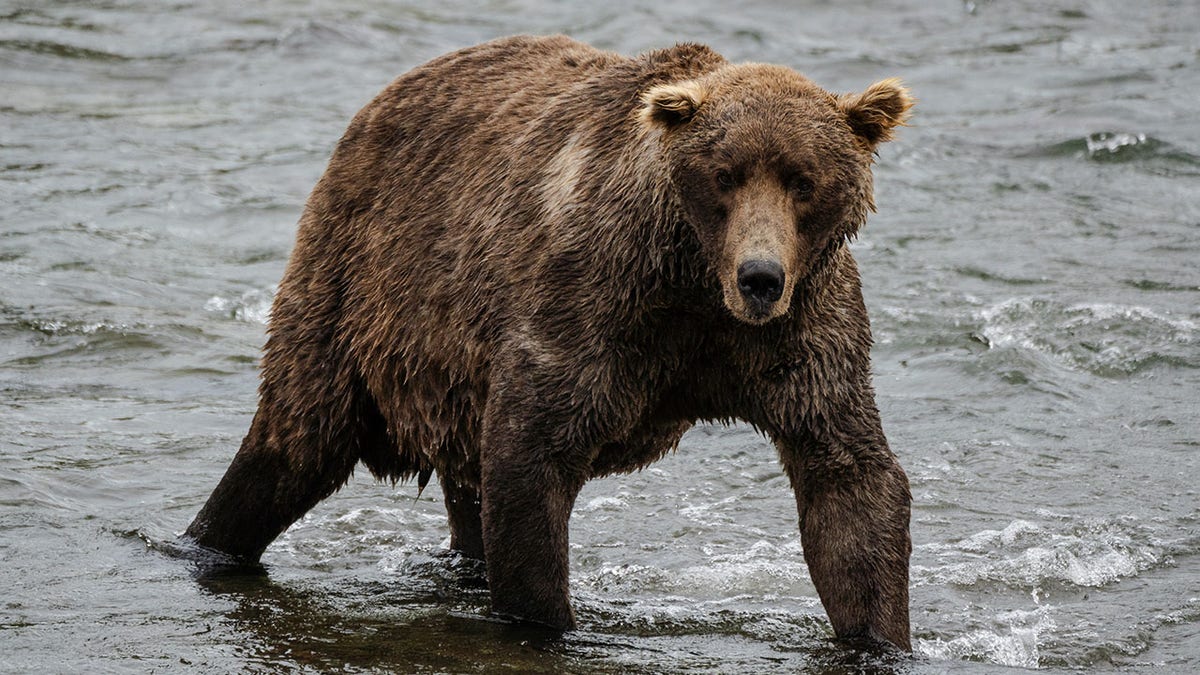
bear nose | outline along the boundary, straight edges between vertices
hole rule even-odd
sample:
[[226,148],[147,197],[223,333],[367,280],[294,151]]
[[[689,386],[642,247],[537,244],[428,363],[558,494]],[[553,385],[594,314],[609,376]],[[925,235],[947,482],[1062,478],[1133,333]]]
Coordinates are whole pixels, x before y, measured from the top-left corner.
[[777,262],[765,260],[753,260],[740,264],[737,276],[739,290],[747,299],[765,304],[777,301],[782,296],[785,276],[782,266]]

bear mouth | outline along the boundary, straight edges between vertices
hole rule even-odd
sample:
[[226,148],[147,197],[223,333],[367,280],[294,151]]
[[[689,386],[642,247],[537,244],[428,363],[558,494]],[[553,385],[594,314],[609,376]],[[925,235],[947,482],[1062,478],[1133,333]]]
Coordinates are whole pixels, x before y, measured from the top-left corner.
[[758,325],[765,323],[771,319],[774,318],[771,305],[767,305],[763,303],[751,303],[746,313],[746,317],[750,323]]
[[739,307],[728,306],[728,308],[735,318],[744,323],[758,326],[766,323],[782,314],[777,311],[779,302],[769,302],[751,299],[743,299]]

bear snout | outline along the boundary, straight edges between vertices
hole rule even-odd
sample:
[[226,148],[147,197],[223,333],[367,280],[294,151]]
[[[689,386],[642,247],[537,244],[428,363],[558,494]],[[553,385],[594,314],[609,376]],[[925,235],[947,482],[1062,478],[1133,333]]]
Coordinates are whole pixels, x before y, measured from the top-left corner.
[[781,264],[776,261],[758,259],[744,262],[737,269],[737,283],[738,289],[748,303],[757,308],[765,308],[780,299],[784,291],[785,272]]

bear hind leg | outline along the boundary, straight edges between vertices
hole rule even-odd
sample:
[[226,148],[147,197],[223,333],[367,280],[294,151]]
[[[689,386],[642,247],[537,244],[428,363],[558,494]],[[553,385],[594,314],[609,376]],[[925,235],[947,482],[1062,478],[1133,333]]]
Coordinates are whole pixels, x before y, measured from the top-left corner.
[[271,386],[264,386],[259,408],[239,450],[220,482],[184,534],[201,547],[223,553],[243,564],[256,564],[267,545],[317,504],[345,484],[365,449],[375,453],[378,445],[387,442],[386,428],[377,408],[360,388],[354,394],[329,387],[324,398],[309,398],[325,404],[295,408]]
[[484,560],[483,532],[481,514],[481,498],[479,489],[472,485],[460,483],[452,476],[438,474],[441,485],[451,533],[450,548],[469,558]]

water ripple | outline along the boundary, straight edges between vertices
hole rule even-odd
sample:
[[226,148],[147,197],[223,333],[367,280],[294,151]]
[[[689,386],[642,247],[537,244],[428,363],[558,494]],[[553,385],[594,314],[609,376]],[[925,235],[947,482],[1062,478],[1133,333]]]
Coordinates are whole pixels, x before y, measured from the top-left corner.
[[964,634],[947,640],[942,638],[917,639],[913,647],[916,652],[932,658],[976,660],[1007,666],[1027,668],[1038,668],[1041,660],[1040,645],[1048,634],[1057,627],[1050,615],[1051,607],[1041,607],[1034,610],[1005,612],[997,616],[992,626],[974,629]]
[[983,309],[976,314],[980,324],[973,335],[991,350],[1000,352],[1017,350],[1046,355],[1063,367],[1108,377],[1125,376],[1162,364],[1200,368],[1200,359],[1195,350],[1198,325],[1197,320],[1166,315],[1144,307],[1104,303],[1091,303],[1067,305],[1049,299],[1028,297],[1010,299]]
[[1093,162],[1119,164],[1161,160],[1194,168],[1200,168],[1200,157],[1159,138],[1137,131],[1107,131],[1100,131],[1020,152],[1017,156],[1055,158],[1060,157],[1082,159]]
[[913,575],[915,585],[952,584],[964,587],[998,584],[1024,589],[1039,594],[1050,584],[1065,584],[1076,587],[1098,588],[1169,563],[1171,558],[1162,545],[1151,541],[1146,533],[1132,523],[1097,521],[1070,528],[1063,533],[1026,520],[1015,520],[1001,530],[984,530],[953,544],[928,544],[921,549],[934,553],[942,563],[934,567],[914,566]]

